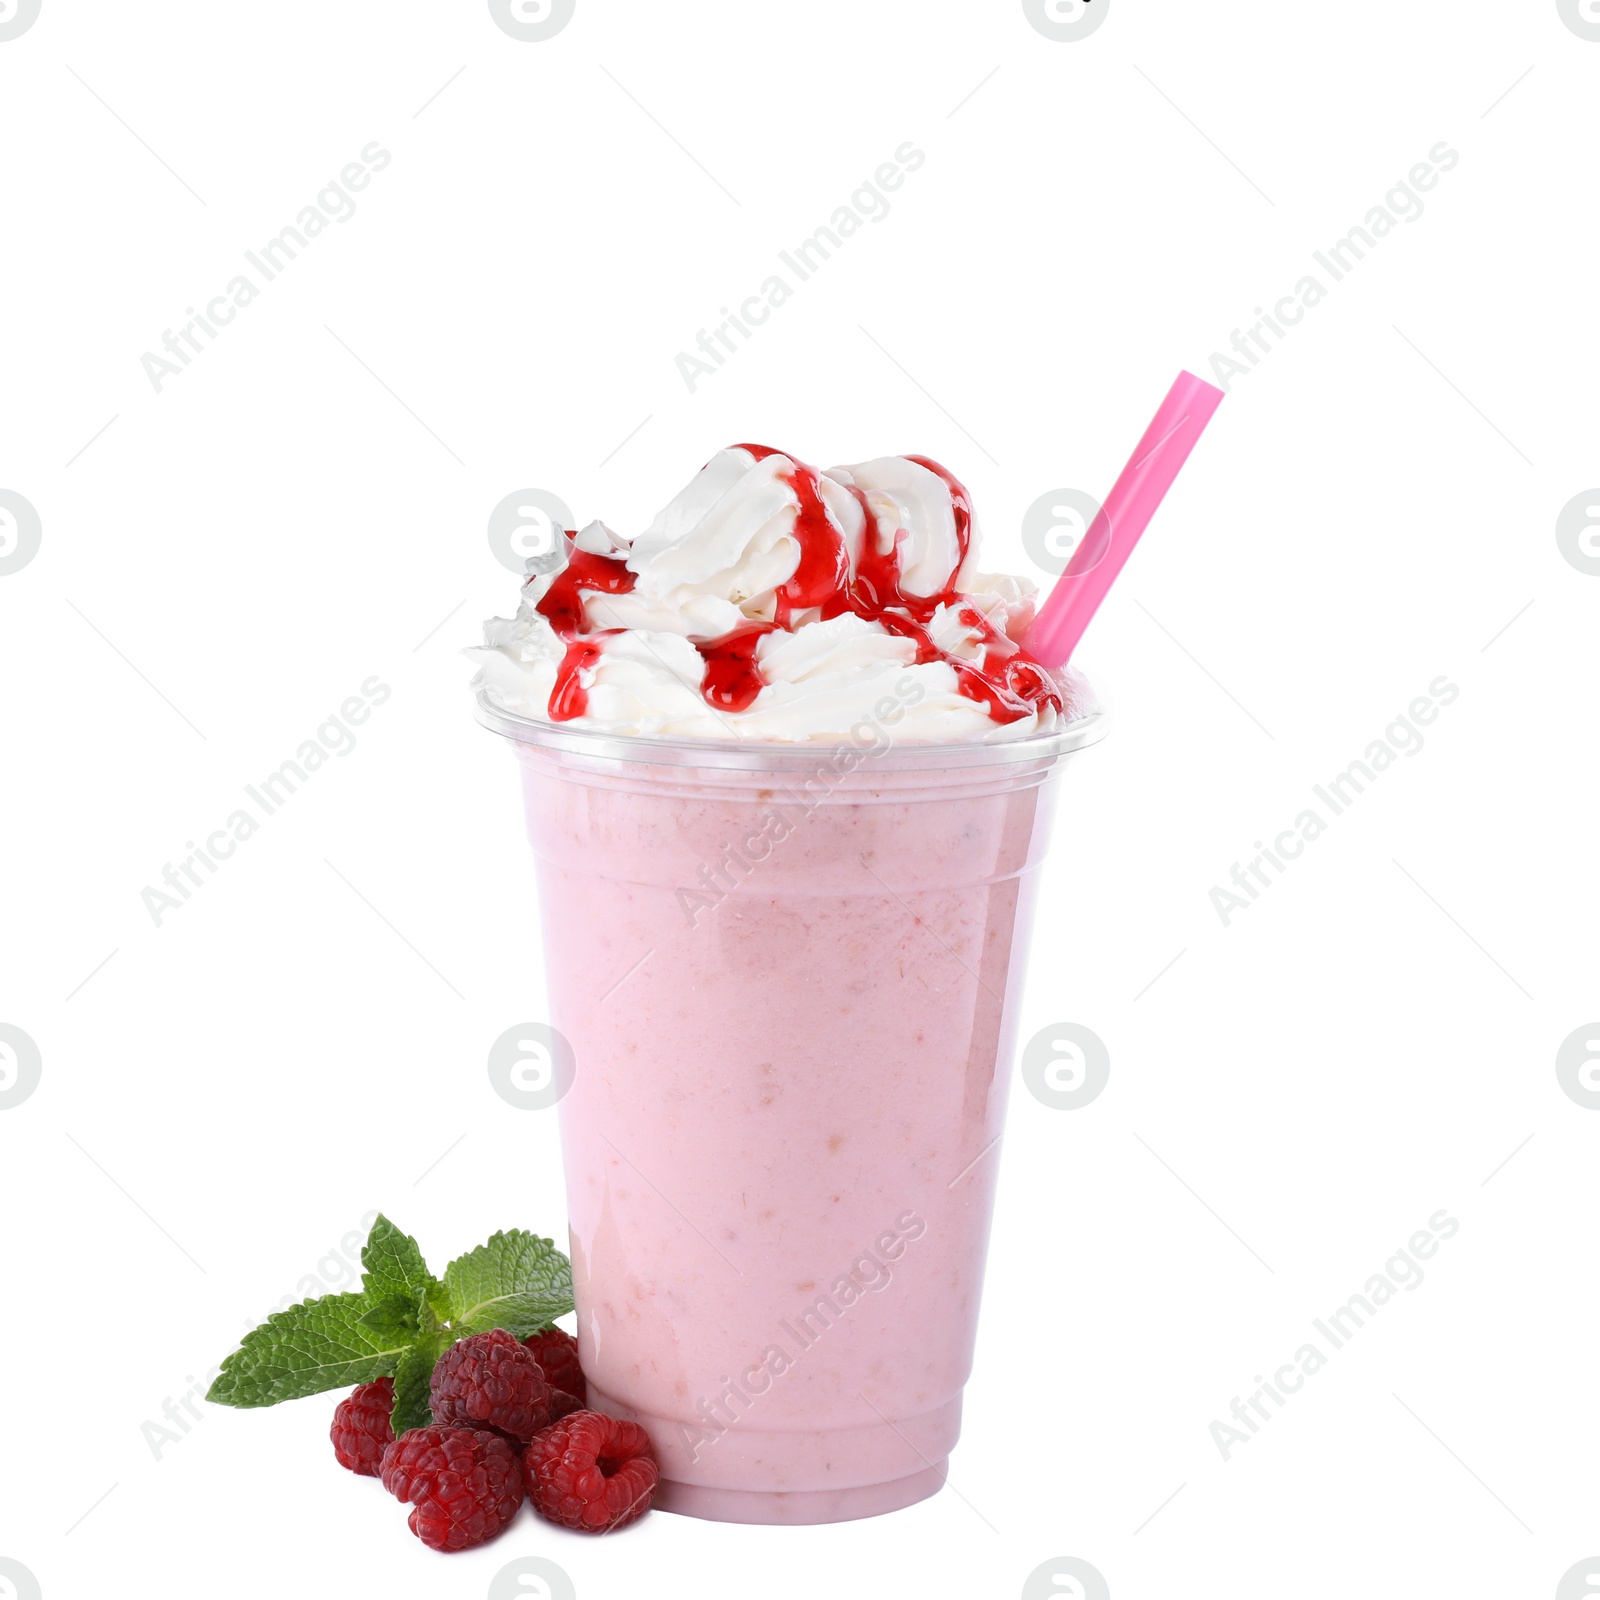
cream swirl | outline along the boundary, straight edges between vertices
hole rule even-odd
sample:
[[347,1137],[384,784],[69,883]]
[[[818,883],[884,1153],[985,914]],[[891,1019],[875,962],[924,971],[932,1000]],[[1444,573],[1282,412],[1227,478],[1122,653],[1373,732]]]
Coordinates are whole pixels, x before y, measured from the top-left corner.
[[734,446],[717,453],[638,537],[626,541],[597,521],[574,536],[565,567],[527,580],[516,617],[486,622],[475,684],[493,705],[515,714],[621,734],[792,742],[841,739],[863,723],[888,722],[901,742],[979,741],[1026,736],[1086,708],[1086,686],[1076,674],[1050,674],[1027,656],[1019,641],[1034,612],[1034,586],[1025,579],[983,574],[976,567],[977,529],[965,489],[938,464],[916,457],[888,457],[822,472],[764,446]]

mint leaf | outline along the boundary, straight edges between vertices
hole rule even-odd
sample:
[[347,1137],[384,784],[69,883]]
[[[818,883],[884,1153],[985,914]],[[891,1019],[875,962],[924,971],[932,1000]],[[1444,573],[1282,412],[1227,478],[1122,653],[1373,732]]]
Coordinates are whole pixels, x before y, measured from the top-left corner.
[[429,1288],[419,1301],[419,1313],[423,1319],[421,1326],[437,1328],[449,1320],[450,1313],[450,1300],[448,1291],[443,1284],[433,1279]]
[[362,1326],[371,1329],[380,1339],[398,1335],[402,1341],[416,1336],[420,1326],[415,1298],[402,1293],[396,1293],[385,1298],[365,1312],[359,1319]]
[[215,1403],[245,1408],[266,1406],[328,1390],[366,1383],[395,1371],[401,1356],[416,1335],[382,1335],[361,1321],[370,1308],[365,1295],[335,1294],[308,1301],[271,1315],[266,1323],[246,1335],[239,1349],[226,1359],[206,1398]]
[[449,1331],[433,1330],[420,1334],[400,1359],[394,1378],[394,1405],[391,1421],[392,1430],[396,1439],[410,1429],[429,1426],[433,1421],[430,1405],[430,1383],[433,1370],[438,1360],[454,1341],[454,1335]]
[[401,1358],[395,1374],[394,1387],[395,1397],[391,1415],[391,1428],[396,1438],[412,1428],[428,1426],[433,1420],[431,1409],[431,1376],[437,1361],[455,1340],[455,1334],[443,1326],[430,1303],[430,1293],[443,1294],[442,1286],[435,1282],[432,1289],[419,1295],[411,1313],[414,1341]]
[[443,1283],[449,1298],[451,1333],[458,1338],[502,1327],[520,1339],[551,1326],[557,1317],[573,1310],[570,1263],[551,1241],[521,1230],[496,1233],[486,1244],[453,1262],[445,1270]]
[[392,1296],[402,1295],[409,1305],[414,1305],[419,1295],[434,1286],[436,1281],[428,1270],[419,1247],[414,1239],[404,1234],[381,1213],[375,1221],[362,1252],[363,1275],[363,1291],[370,1305],[376,1307]]

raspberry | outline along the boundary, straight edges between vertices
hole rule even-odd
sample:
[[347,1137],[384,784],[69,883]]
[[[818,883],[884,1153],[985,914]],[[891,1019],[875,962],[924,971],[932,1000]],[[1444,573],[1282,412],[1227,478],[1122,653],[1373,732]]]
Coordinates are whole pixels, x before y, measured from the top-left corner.
[[550,1390],[536,1358],[509,1333],[499,1329],[457,1341],[437,1362],[429,1385],[432,1416],[437,1424],[493,1429],[522,1444],[549,1423]]
[[555,1423],[576,1412],[585,1409],[585,1402],[577,1396],[560,1389],[551,1389],[550,1422]]
[[579,1362],[577,1341],[563,1329],[553,1327],[522,1341],[524,1345],[533,1353],[552,1388],[564,1391],[587,1403],[586,1381]]
[[603,1533],[639,1518],[649,1506],[659,1481],[659,1470],[646,1431],[636,1423],[585,1410],[573,1414],[536,1435],[522,1454],[527,1493],[539,1515],[576,1531]]
[[399,1499],[414,1504],[408,1526],[425,1545],[440,1552],[467,1549],[494,1539],[508,1524],[522,1503],[524,1491],[515,1450],[498,1434],[465,1428],[439,1426],[410,1430],[385,1449],[380,1476],[384,1487]]
[[384,1450],[393,1440],[391,1417],[394,1402],[392,1378],[383,1377],[371,1383],[357,1387],[336,1409],[330,1433],[337,1459],[341,1465],[360,1475],[378,1476]]

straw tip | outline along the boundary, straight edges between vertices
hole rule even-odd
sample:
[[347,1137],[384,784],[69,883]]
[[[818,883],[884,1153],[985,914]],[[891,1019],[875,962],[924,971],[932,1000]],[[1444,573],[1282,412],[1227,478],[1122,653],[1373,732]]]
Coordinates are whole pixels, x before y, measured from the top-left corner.
[[1185,369],[1181,370],[1176,383],[1197,393],[1203,393],[1209,396],[1215,396],[1218,403],[1226,397],[1224,391]]

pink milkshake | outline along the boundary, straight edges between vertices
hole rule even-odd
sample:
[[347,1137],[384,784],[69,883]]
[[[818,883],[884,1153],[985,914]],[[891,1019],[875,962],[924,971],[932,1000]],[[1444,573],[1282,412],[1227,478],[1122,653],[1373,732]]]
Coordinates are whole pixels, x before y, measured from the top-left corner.
[[943,1481],[971,1361],[1036,875],[1065,758],[1102,732],[1082,680],[1043,669],[1017,643],[1034,615],[1030,585],[978,572],[970,504],[958,481],[924,458],[889,458],[823,474],[777,452],[742,445],[720,453],[636,540],[594,524],[575,537],[560,570],[530,578],[517,620],[488,625],[479,718],[516,742],[539,884],[551,1021],[574,1048],[575,1080],[560,1106],[581,1358],[594,1407],[644,1424],[661,1461],[663,1509],[735,1522],[826,1522],[887,1512],[934,1493]]

